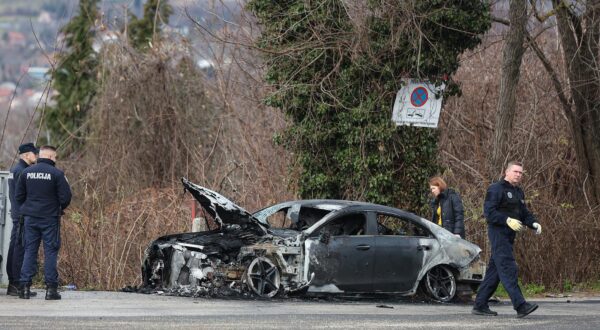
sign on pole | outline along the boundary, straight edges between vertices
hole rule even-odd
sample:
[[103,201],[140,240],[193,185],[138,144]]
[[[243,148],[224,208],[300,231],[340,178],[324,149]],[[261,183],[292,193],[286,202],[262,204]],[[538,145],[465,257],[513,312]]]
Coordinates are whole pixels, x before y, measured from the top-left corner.
[[435,86],[428,82],[423,82],[411,79],[407,79],[404,86],[397,93],[393,108],[392,120],[398,125],[409,125],[423,127],[437,128],[442,104],[442,95],[445,85]]

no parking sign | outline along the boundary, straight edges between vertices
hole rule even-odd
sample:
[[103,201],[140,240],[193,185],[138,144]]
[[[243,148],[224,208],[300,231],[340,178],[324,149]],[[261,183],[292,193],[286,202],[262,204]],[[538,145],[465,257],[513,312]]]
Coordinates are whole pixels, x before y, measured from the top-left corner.
[[392,120],[398,125],[407,125],[436,128],[438,124],[442,101],[442,93],[445,87],[443,84],[437,87],[430,83],[407,79],[403,87],[397,93],[393,108]]

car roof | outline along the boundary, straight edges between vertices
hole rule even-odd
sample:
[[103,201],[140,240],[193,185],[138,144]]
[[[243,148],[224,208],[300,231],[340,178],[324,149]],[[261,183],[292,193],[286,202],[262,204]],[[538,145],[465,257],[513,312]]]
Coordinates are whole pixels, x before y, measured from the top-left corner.
[[325,199],[312,199],[310,200],[302,200],[290,201],[272,205],[257,211],[251,214],[262,223],[268,224],[267,217],[281,210],[291,208],[304,209],[309,208],[322,210],[331,212],[326,217],[342,212],[363,211],[375,211],[399,214],[403,214],[410,217],[420,218],[420,217],[401,209],[386,206],[372,203],[356,201]]
[[267,209],[275,208],[280,209],[296,205],[303,207],[309,207],[326,210],[338,210],[350,206],[358,206],[356,205],[379,207],[386,207],[381,205],[370,203],[365,202],[344,200],[326,199],[310,199],[308,200],[301,200],[289,201],[276,204],[269,206],[255,212],[255,214]]

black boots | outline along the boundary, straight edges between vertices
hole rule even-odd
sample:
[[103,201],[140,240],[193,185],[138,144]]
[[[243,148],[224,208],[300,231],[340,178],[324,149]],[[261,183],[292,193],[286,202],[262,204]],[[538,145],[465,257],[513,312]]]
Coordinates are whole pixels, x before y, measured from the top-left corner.
[[19,298],[24,299],[30,299],[31,295],[30,286],[25,285],[21,285],[20,289],[19,290]]
[[22,299],[29,299],[32,297],[36,297],[37,293],[33,291],[30,290],[30,286],[19,285],[15,285],[14,287],[16,291],[17,292],[13,292],[10,285],[7,291],[7,295],[16,296],[17,296]]
[[532,303],[524,302],[517,310],[517,317],[520,318],[524,317],[528,315],[534,311],[538,308],[538,305],[534,303]]
[[19,291],[18,284],[17,284],[13,282],[9,282],[6,295],[9,296],[19,296]]
[[58,287],[47,287],[46,293],[45,300],[59,300],[61,299],[61,295],[58,293],[57,288]]
[[487,307],[478,308],[474,307],[472,310],[472,314],[476,315],[487,316],[497,316],[498,314],[497,312],[490,310],[490,308],[486,306]]

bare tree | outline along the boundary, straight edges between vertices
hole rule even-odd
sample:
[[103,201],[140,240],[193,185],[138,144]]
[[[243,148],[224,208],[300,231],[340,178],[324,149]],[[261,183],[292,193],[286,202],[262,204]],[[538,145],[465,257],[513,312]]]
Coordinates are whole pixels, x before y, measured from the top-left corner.
[[491,161],[491,167],[494,175],[499,174],[508,156],[508,145],[510,142],[510,132],[512,131],[516,105],[516,90],[520,76],[520,69],[524,52],[525,52],[524,42],[526,33],[527,16],[527,5],[526,0],[511,0],[509,10],[510,25],[506,35],[506,42],[503,50],[502,73],[499,98],[497,107],[494,140]]
[[[600,48],[598,44],[600,36],[600,1],[596,0],[578,1],[552,0],[552,10],[544,14],[538,13],[535,1],[531,1],[532,8],[538,21],[544,22],[551,17],[555,17],[557,31],[562,47],[563,59],[559,73],[546,55],[545,51],[537,43],[534,37],[528,36],[529,43],[549,75],[568,123],[577,157],[580,175],[580,181],[587,205],[592,209],[594,205],[600,205],[600,104],[600,65],[598,56]],[[565,78],[561,81],[560,72],[564,72]]]
[[[564,63],[567,80],[564,87],[558,86],[560,94],[563,90],[569,90],[571,98],[563,105],[565,114],[570,124],[584,188],[584,192],[590,192],[588,199],[593,203],[600,203],[600,68],[599,58],[600,18],[600,0],[587,0],[581,7],[563,0],[553,0],[553,9],[556,13],[557,24],[564,57]],[[552,67],[546,66],[547,71],[552,75]]]

